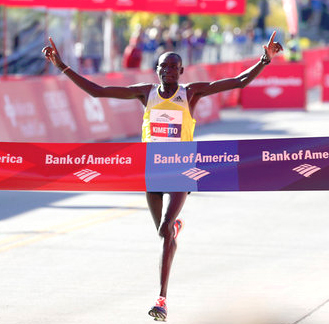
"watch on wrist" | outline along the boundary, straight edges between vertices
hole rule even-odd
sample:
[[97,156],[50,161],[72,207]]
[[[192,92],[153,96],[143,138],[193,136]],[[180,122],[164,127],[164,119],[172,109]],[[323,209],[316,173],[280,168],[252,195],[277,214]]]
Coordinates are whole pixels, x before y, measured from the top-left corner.
[[260,60],[262,64],[267,65],[271,62],[271,60],[267,55],[265,52],[261,57]]

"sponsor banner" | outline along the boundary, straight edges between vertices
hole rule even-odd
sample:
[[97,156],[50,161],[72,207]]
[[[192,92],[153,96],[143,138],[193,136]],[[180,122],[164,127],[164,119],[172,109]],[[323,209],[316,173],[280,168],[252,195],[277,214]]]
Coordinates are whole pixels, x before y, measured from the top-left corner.
[[306,138],[224,141],[210,141],[170,143],[103,143],[83,144],[61,143],[0,143],[0,190],[42,190],[81,191],[149,191],[157,192],[192,191],[266,191],[289,190],[329,190],[329,137],[312,137]]
[[[66,79],[62,77],[30,77],[26,78],[18,78],[2,82],[0,89],[0,120],[4,122],[5,126],[0,131],[0,141],[37,142],[75,142],[81,140],[80,129],[72,110],[72,104],[66,90],[65,83]],[[7,134],[3,134],[5,130]]]
[[[201,98],[196,105],[194,115],[194,119],[196,119],[198,125],[204,124],[218,120],[219,120],[220,106],[220,94],[216,94]],[[184,73],[180,79],[181,83],[188,83],[198,81],[204,81],[208,82],[211,80],[216,80],[210,73],[210,69],[208,65],[196,65],[194,66],[188,66],[184,69]]]
[[[240,74],[243,69],[243,65],[242,60],[238,62],[226,62],[219,64],[213,65],[209,65],[205,66],[209,73],[209,80],[218,80],[236,76]],[[241,89],[232,89],[234,90],[225,91],[218,94],[219,102],[219,106],[223,108],[235,107],[239,105]],[[256,63],[254,60],[249,66]]]
[[[238,172],[238,168],[240,160],[240,156],[238,150],[238,141],[215,141],[213,142],[198,142],[198,147],[197,154],[195,157],[196,166],[199,172],[203,171],[202,176],[198,178],[198,191],[235,191],[239,190]],[[195,181],[195,177],[191,179]]]
[[323,62],[323,70],[322,87],[322,101],[324,102],[328,102],[329,100],[329,60]]
[[239,191],[238,174],[239,159],[237,141],[206,141],[204,142],[189,142],[172,144],[166,143],[148,143],[147,149],[146,178],[147,190],[152,191]]
[[325,138],[307,138],[256,140],[196,142],[192,143],[149,143],[147,147],[146,178],[147,190],[154,191],[264,191],[291,190],[329,190],[329,137]]
[[177,143],[176,144],[162,143],[148,143],[147,149],[146,170],[146,178],[147,190],[152,191],[239,191],[238,169],[240,160],[238,149],[238,141],[201,141],[199,142]]
[[88,10],[98,10],[111,9],[115,11],[141,11],[167,13],[177,13],[181,14],[200,13],[215,13],[238,14],[244,14],[245,10],[245,0],[85,0],[81,1],[77,0],[59,0],[55,1],[49,0],[2,0],[1,4],[12,6],[22,6],[26,7],[37,6],[41,6],[53,8],[72,8]]
[[[45,116],[45,112],[42,108],[44,105],[43,99],[37,89],[41,83],[38,78],[31,78],[28,82],[24,81],[10,81],[1,82],[0,93],[0,119],[4,122],[6,131],[11,141],[42,141],[47,142],[52,140]],[[24,82],[24,88],[20,85]],[[4,133],[1,129],[1,135]]]
[[196,168],[195,157],[197,153],[197,142],[182,142],[178,143],[147,143],[146,170],[146,175],[145,173],[147,190],[157,192],[165,191],[169,192],[182,191],[198,191],[198,181],[191,181],[188,175],[184,175],[182,174]]
[[95,143],[91,144],[47,143],[34,144],[30,143],[0,143],[0,190],[44,190],[111,191],[145,191],[145,167],[146,143]]
[[310,89],[317,86],[321,86],[322,81],[323,69],[323,61],[329,59],[329,47],[320,48],[310,49],[306,51],[303,51],[303,61],[305,65],[305,79],[306,89]]
[[[41,79],[35,79],[35,89],[37,89],[41,102],[38,108],[43,111],[43,118],[46,123],[47,129],[49,133],[50,142],[78,142],[81,138],[81,129],[77,123],[76,118],[72,109],[72,102],[70,99],[66,90],[66,85],[67,79],[62,76],[58,78],[50,77],[45,77]],[[23,138],[23,141],[28,140]]]
[[[143,112],[141,103],[136,100],[122,100],[114,98],[95,98],[89,95],[77,87],[74,83],[67,79],[66,84],[67,93],[72,103],[72,109],[77,121],[80,126],[82,141],[101,140],[127,137],[128,136],[135,136],[141,134],[141,128]],[[124,85],[131,80],[126,76],[116,72],[116,74],[104,76],[97,75],[88,77],[91,81],[104,86],[110,84],[114,86],[119,85]]]
[[[9,80],[1,82],[0,93],[0,127],[0,141],[36,142],[77,142],[96,141],[140,135],[143,112],[142,104],[137,100],[121,100],[113,98],[94,98],[80,89],[65,76],[61,75],[55,77],[38,77]],[[91,80],[103,85],[125,85],[135,83],[134,77],[120,73],[114,73],[106,76],[88,76]]]
[[[0,141],[39,142],[82,142],[107,140],[141,135],[141,127],[143,120],[143,105],[137,100],[122,100],[114,98],[93,98],[78,87],[64,75],[59,76],[33,77],[6,79],[1,79],[0,100]],[[125,86],[143,82],[158,83],[156,75],[153,71],[126,71],[121,73],[111,73],[104,75],[98,75],[86,76],[92,81],[104,86],[110,85],[117,86]],[[219,104],[217,94],[200,100],[197,105],[195,115],[198,124],[205,124],[219,119]],[[200,77],[205,80],[209,80],[209,76],[204,66],[187,68],[186,78],[182,81],[187,83],[196,80]]]
[[250,190],[264,191],[281,190],[329,190],[329,137],[322,138],[305,138],[283,139],[274,139],[258,140],[254,141],[246,140],[239,142],[239,153],[241,160],[239,168],[239,185],[241,191]]
[[300,63],[282,63],[280,64],[271,64],[254,80],[245,88],[241,92],[241,102],[243,109],[265,109],[269,108],[294,109],[306,109],[306,95],[304,77],[304,64]]

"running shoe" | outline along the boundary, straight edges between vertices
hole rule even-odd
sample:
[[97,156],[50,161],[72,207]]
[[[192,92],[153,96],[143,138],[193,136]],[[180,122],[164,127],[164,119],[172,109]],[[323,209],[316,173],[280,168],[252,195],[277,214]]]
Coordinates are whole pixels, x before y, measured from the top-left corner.
[[161,321],[165,322],[167,317],[167,313],[166,298],[160,296],[156,302],[155,306],[152,307],[148,313],[150,316],[154,317],[154,320],[157,321]]
[[182,230],[183,226],[184,225],[182,220],[180,219],[176,219],[175,223],[174,224],[174,238],[176,239],[180,231]]

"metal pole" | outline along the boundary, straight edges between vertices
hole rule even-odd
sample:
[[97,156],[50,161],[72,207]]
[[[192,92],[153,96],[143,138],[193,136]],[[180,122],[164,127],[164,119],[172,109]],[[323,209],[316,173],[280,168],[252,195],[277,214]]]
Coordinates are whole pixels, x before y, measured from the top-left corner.
[[8,69],[7,50],[7,13],[6,6],[2,6],[3,12],[3,51],[3,76],[6,77],[8,73]]
[[[49,30],[49,12],[48,7],[46,7],[45,12],[45,24],[44,28],[45,32],[44,37],[44,43],[45,45],[48,44]],[[49,64],[47,60],[45,60],[45,73],[48,74],[49,74]]]
[[115,52],[114,46],[113,35],[114,29],[113,12],[111,11],[106,11],[105,21],[104,26],[104,31],[103,35],[104,35],[103,41],[104,45],[104,68],[106,72],[112,72],[114,69],[114,50]]
[[[77,20],[77,41],[81,46],[82,42],[82,11],[78,9]],[[82,56],[78,57],[78,72],[81,73],[82,71],[81,65],[82,61]]]

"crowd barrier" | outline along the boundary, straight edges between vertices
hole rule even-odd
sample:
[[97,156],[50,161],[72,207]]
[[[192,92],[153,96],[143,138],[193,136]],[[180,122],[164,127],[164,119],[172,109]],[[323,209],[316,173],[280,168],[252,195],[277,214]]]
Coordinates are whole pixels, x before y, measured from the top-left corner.
[[271,64],[251,83],[241,91],[241,104],[244,109],[296,109],[306,109],[306,87],[304,73],[305,75],[305,64],[301,63],[288,63],[275,64]]
[[17,143],[0,142],[0,190],[39,190],[92,191],[153,191],[157,192],[196,191],[266,191],[289,190],[329,190],[329,137],[312,137],[308,138],[250,140],[159,143]]
[[[139,100],[122,100],[110,98],[93,98],[81,90],[64,75],[56,76],[28,77],[12,77],[0,79],[0,141],[25,142],[86,142],[110,140],[132,136],[140,136],[141,130],[143,108]],[[197,105],[195,117],[199,125],[220,119],[220,108],[235,107],[240,104],[243,109],[291,108],[305,109],[305,91],[315,86],[323,86],[324,100],[326,100],[326,79],[323,75],[328,66],[324,62],[329,59],[329,48],[321,48],[304,52],[302,63],[285,63],[282,56],[276,57],[257,79],[244,89],[237,89],[202,98]],[[229,62],[213,65],[207,65],[203,64],[186,67],[181,79],[182,83],[197,81],[205,81],[221,79],[238,75],[241,71],[255,63],[257,59]],[[126,85],[144,82],[157,82],[156,74],[152,71],[127,70],[123,72],[86,76],[91,80],[102,85]]]
[[329,47],[324,47],[322,48],[318,48],[307,50],[303,52],[303,61],[305,65],[305,79],[306,89],[310,89],[317,86],[321,86],[323,73],[323,61],[328,60],[329,58]]
[[[94,98],[84,92],[62,74],[58,76],[36,77],[1,80],[0,95],[0,141],[53,142],[78,142],[101,141],[140,135],[143,115],[143,105],[137,100],[123,100],[112,98]],[[156,75],[151,71],[129,71],[122,73],[110,73],[106,75],[93,75],[87,77],[92,81],[105,86],[109,84],[114,85],[126,85],[144,82],[157,82]],[[200,100],[196,108],[195,117],[199,124],[207,123],[219,119],[219,110],[220,104],[218,94]],[[208,79],[207,71],[203,68],[196,66],[187,69],[183,79],[187,82],[191,80]]]

